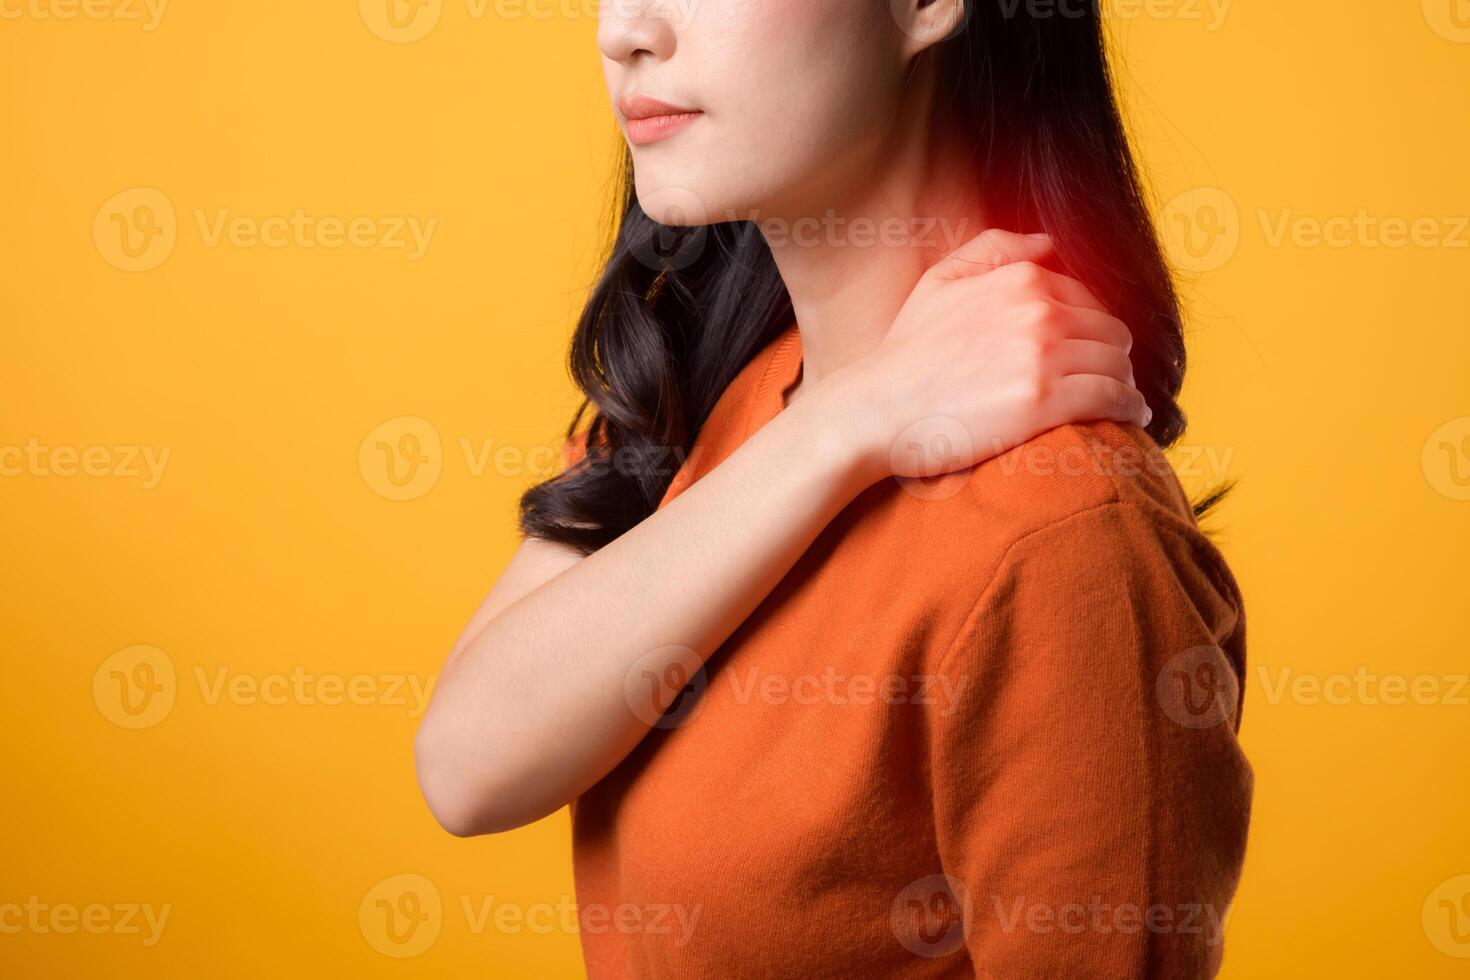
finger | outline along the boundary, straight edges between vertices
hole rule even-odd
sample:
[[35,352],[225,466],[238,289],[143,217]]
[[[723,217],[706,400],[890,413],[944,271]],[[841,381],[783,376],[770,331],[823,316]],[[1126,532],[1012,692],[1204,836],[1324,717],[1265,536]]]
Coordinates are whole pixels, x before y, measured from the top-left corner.
[[1096,375],[1114,378],[1131,386],[1136,384],[1131,362],[1126,352],[1118,346],[1094,340],[1068,339],[1054,345],[1048,355],[1051,367],[1058,376],[1077,375]]
[[1089,309],[1105,313],[1109,312],[1086,285],[1074,278],[1028,261],[1016,261],[994,270],[991,274],[995,276],[1011,277],[1018,288],[1039,295],[1049,297],[1065,305]]
[[1094,341],[1112,346],[1125,355],[1131,351],[1132,343],[1131,331],[1122,321],[1108,313],[1089,308],[1060,304],[1055,310],[1063,338],[1068,339]]
[[1146,427],[1152,416],[1140,392],[1134,387],[1109,376],[1090,374],[1072,374],[1058,379],[1047,402],[1046,413],[1052,426],[1107,419]]
[[1043,279],[1050,295],[1059,302],[1069,306],[1087,309],[1109,314],[1108,310],[1090,289],[1082,282],[1070,276],[1043,268]]
[[947,255],[930,270],[930,274],[939,278],[959,278],[981,274],[1015,262],[1040,263],[1053,255],[1052,239],[1044,235],[1023,235],[997,228],[991,228],[969,240]]

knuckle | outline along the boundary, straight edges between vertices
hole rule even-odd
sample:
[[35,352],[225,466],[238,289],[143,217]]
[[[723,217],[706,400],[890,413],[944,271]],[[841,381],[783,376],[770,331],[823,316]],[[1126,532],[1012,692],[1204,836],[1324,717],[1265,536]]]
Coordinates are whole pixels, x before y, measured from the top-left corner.
[[1019,386],[1020,395],[1023,403],[1027,406],[1035,406],[1045,402],[1050,390],[1050,382],[1045,372],[1040,370],[1035,370],[1024,375]]
[[1032,375],[1031,386],[1033,401],[1037,403],[1043,402],[1051,395],[1054,385],[1054,381],[1050,373],[1044,369],[1039,369]]
[[1054,322],[1055,311],[1051,304],[1043,300],[1033,299],[1023,302],[1019,308],[1019,314],[1022,323],[1033,329],[1032,337],[1038,341],[1046,339],[1049,335],[1048,327]]
[[1024,372],[1028,378],[1045,377],[1050,369],[1050,358],[1046,346],[1042,344],[1029,345],[1022,361]]
[[1020,285],[1021,281],[1023,263],[1010,262],[1004,265],[996,271],[995,278],[1009,287],[1014,288]]
[[1105,332],[1101,338],[1116,347],[1125,355],[1130,354],[1133,344],[1132,330],[1122,321],[1114,317],[1104,323]]
[[1042,268],[1031,261],[1021,261],[1014,264],[1018,281],[1027,286],[1036,286],[1042,279]]

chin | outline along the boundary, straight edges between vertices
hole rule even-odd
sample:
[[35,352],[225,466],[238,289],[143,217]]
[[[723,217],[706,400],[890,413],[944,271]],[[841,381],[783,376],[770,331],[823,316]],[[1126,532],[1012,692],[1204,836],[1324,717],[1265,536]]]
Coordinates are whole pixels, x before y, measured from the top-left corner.
[[687,167],[671,165],[669,161],[651,161],[635,158],[635,189],[639,205],[648,216],[660,224],[672,227],[694,227],[750,218],[761,213],[760,203],[769,197],[760,190],[760,181],[748,174],[742,179],[736,179],[729,173],[712,173],[697,163]]

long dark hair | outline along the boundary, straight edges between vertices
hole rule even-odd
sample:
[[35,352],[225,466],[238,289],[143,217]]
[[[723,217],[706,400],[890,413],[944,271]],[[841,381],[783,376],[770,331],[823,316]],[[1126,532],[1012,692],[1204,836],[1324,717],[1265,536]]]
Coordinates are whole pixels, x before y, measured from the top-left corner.
[[[1176,400],[1186,366],[1179,302],[1148,210],[1116,99],[1097,5],[1035,5],[1022,0],[967,0],[967,23],[955,36],[921,55],[938,61],[938,96],[959,132],[971,135],[989,223],[1024,232],[1045,231],[1053,237],[1060,270],[1084,282],[1132,331],[1135,381],[1154,413],[1147,431],[1161,447],[1179,438],[1187,421]],[[557,477],[529,489],[519,501],[522,532],[592,553],[652,514],[720,395],[751,358],[793,321],[791,302],[766,243],[755,223],[740,221],[678,229],[657,224],[640,209],[633,189],[631,156],[625,150],[610,255],[577,325],[569,356],[571,375],[586,397],[565,433],[572,439],[590,411],[585,459]]]

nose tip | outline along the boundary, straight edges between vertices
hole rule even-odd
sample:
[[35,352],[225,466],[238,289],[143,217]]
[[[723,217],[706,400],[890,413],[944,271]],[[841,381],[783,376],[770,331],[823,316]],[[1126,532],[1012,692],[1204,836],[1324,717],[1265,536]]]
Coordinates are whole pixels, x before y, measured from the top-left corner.
[[658,4],[632,3],[627,0],[602,0],[598,30],[598,45],[602,54],[612,61],[628,64],[645,57],[661,61],[672,56],[675,45],[675,36],[672,24],[657,10]]

